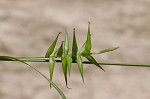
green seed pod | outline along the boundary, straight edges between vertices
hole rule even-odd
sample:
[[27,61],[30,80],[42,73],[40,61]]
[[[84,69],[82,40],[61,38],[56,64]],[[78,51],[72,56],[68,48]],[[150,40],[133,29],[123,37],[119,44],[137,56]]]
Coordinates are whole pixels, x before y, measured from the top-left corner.
[[91,39],[90,28],[90,24],[89,22],[88,29],[87,38],[85,42],[81,48],[79,52],[83,57],[87,57],[85,56],[90,55],[91,48],[92,44],[91,43]]
[[86,41],[81,48],[79,52],[80,55],[84,57],[86,57],[86,56],[90,55],[90,51],[89,53],[86,49]]
[[64,54],[68,54],[69,50],[69,44],[68,33],[66,29],[65,31],[65,35],[64,48]]
[[75,61],[76,61],[78,49],[76,38],[75,33],[75,27],[74,29],[73,41],[72,46],[72,60]]
[[[55,61],[54,58],[54,56],[51,56],[49,59],[49,66],[50,78],[51,82],[52,80],[53,74]],[[51,88],[51,83],[50,86]]]
[[84,84],[84,79],[83,70],[83,66],[82,59],[80,54],[78,54],[77,57],[77,62],[80,73],[82,78]]
[[57,42],[57,40],[59,36],[59,34],[62,34],[60,33],[59,33],[53,42],[48,49],[45,56],[47,58],[49,58],[52,53],[53,53],[55,46]]
[[60,58],[62,56],[63,52],[63,42],[65,41],[62,41],[62,43],[60,47],[58,48],[54,54],[55,58]]
[[66,61],[67,55],[63,54],[61,58],[62,62],[62,66],[65,79],[66,85],[67,89],[68,88],[67,75],[67,59]]
[[88,31],[86,43],[85,47],[87,52],[90,52],[91,50],[91,44],[92,46],[91,42],[91,38],[90,27],[90,23],[89,21],[88,27]]
[[82,46],[79,52],[79,54],[81,54],[82,55],[86,50],[85,51],[86,47],[86,41]]
[[67,64],[69,75],[70,78],[71,67],[72,63],[72,59],[71,55],[67,55]]

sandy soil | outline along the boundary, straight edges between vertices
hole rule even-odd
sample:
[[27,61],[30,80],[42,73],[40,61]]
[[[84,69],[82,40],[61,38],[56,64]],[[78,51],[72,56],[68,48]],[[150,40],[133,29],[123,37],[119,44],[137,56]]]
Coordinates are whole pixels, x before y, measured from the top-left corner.
[[[0,0],[0,55],[25,56],[43,56],[45,53],[50,43],[57,34],[60,31],[64,32],[65,26],[69,30],[70,41],[72,37],[72,30],[75,26],[77,33],[78,45],[81,46],[84,42],[87,30],[87,22],[91,22],[92,31],[93,51],[98,51],[98,50],[114,46],[120,46],[121,48],[114,52],[98,56],[95,56],[98,61],[106,61],[130,63],[150,63],[150,43],[150,11],[149,13],[150,4],[150,0],[74,0],[76,1],[64,0],[63,1],[55,0]],[[105,73],[93,65],[85,65],[84,69],[85,75],[85,84],[83,84],[76,64],[73,65],[71,76],[69,79],[69,86],[73,89],[66,89],[61,66],[61,64],[57,63],[55,68],[54,81],[64,92],[68,99],[138,99],[150,99],[150,68],[130,67],[105,66],[106,71]],[[60,97],[54,89],[49,89],[49,83],[45,80],[38,74],[29,68],[22,64],[13,62],[0,62],[0,99],[60,99]],[[48,76],[48,63],[30,63]],[[58,42],[60,43],[63,40],[64,34],[62,34]]]

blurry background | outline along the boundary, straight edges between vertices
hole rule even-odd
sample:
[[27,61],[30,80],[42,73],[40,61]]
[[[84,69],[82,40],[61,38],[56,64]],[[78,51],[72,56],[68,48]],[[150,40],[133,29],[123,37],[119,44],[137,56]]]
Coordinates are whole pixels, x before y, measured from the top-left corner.
[[[99,51],[99,50],[114,46],[119,46],[120,49],[110,53],[94,56],[97,60],[106,62],[108,61],[115,62],[147,64],[150,63],[150,32],[150,1],[148,0],[73,0],[75,1],[67,0],[0,0],[0,55],[23,56],[44,56],[49,45],[56,36],[58,32],[62,31],[63,33],[59,38],[58,43],[58,47],[64,38],[64,29],[67,27],[69,34],[70,40],[72,40],[73,28],[76,28],[76,34],[79,47],[80,48],[85,40],[86,39],[87,27],[89,20],[91,23],[92,39],[93,47],[92,51]],[[53,81],[63,90],[68,99],[138,99],[150,99],[150,68],[134,67],[103,66],[107,72],[102,71],[94,65],[84,65],[85,80],[85,84],[83,84],[76,64],[74,64],[71,72],[71,76],[69,79],[69,87],[73,88],[68,90],[65,86],[65,83],[60,62],[55,64],[55,68]],[[49,83],[33,70],[20,63],[14,62],[0,62],[0,99],[60,99],[59,95],[53,88],[49,90]],[[48,63],[30,63],[35,67],[48,76],[49,76],[48,67]],[[72,41],[70,43],[71,46]]]

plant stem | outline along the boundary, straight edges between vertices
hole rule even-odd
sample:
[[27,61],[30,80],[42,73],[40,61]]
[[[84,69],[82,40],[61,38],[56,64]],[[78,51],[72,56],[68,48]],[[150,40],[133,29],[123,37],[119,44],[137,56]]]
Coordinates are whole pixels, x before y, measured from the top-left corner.
[[[40,56],[33,56],[29,57],[14,57],[17,58],[23,61],[28,62],[49,62],[49,58],[47,58]],[[137,64],[123,63],[109,62],[97,62],[101,65],[108,65],[121,66],[131,66],[144,67],[150,67],[150,64]],[[88,61],[83,61],[83,64],[93,64]],[[15,60],[1,59],[0,61],[15,61]],[[57,62],[61,62],[61,60],[57,59],[54,60]],[[73,63],[77,63],[75,62],[73,61]]]

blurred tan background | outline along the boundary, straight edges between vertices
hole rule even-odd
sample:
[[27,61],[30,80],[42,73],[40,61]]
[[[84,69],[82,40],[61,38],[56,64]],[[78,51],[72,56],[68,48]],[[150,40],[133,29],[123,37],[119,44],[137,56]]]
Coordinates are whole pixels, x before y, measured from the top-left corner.
[[[98,51],[102,49],[114,46],[118,46],[121,48],[114,52],[96,56],[93,56],[99,61],[107,62],[108,61],[115,62],[147,64],[150,63],[150,18],[150,0],[73,0],[75,1],[67,0],[0,0],[0,55],[25,56],[44,56],[47,49],[51,41],[56,37],[57,33],[61,31],[64,32],[65,26],[68,29],[70,40],[72,40],[72,31],[75,26],[77,33],[76,32],[79,48],[86,39],[87,27],[89,21],[92,23],[91,26],[93,46],[93,51]],[[85,84],[83,84],[76,64],[73,65],[71,76],[69,79],[69,87],[73,88],[68,90],[65,86],[65,83],[62,71],[61,64],[57,63],[55,66],[54,77],[53,81],[63,90],[68,99],[150,99],[150,68],[132,67],[102,66],[105,68],[106,72],[102,71],[93,65],[84,65],[85,80]],[[33,70],[20,63],[14,62],[0,62],[0,99],[60,99],[59,95],[53,88],[49,90],[49,83]],[[29,63],[37,68],[49,77],[48,68],[48,63]],[[64,37],[64,33],[59,37],[58,43],[61,43]]]

